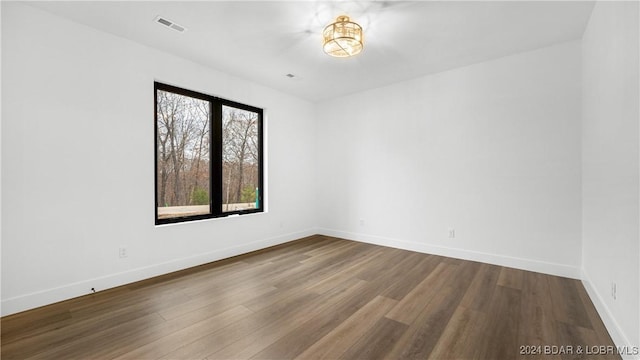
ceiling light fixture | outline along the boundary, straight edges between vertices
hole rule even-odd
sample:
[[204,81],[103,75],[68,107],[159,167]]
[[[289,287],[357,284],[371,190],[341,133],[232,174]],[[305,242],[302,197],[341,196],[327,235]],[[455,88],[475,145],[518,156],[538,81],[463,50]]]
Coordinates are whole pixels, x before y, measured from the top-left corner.
[[323,48],[324,52],[333,57],[348,57],[356,55],[363,50],[363,36],[362,27],[358,24],[350,20],[348,16],[342,15],[337,17],[335,22],[325,27],[323,34]]

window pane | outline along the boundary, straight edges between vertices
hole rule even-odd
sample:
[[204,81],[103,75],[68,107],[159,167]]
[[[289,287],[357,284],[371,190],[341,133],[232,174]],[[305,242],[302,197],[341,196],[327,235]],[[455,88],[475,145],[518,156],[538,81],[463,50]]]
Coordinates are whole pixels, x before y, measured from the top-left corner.
[[210,109],[209,102],[202,100],[165,91],[158,90],[156,94],[157,100],[157,182],[158,219],[163,219],[206,214],[210,214],[210,200],[209,145],[210,140],[209,127]]
[[222,109],[223,167],[222,171],[223,191],[222,197],[223,205],[222,212],[227,212],[259,208],[259,157],[258,124],[259,118],[258,113],[223,105]]

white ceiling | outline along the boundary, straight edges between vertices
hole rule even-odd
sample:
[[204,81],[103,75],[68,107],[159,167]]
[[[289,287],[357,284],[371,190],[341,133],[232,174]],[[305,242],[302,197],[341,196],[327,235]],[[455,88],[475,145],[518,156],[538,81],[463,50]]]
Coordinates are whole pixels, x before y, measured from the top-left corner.
[[[579,1],[477,1],[465,2],[425,1],[225,1],[170,2],[166,1],[101,1],[67,2],[47,1],[30,4],[72,20],[191,60],[204,65],[313,101],[322,100],[516,53],[581,38],[594,3]],[[348,59],[331,58],[322,52],[320,35],[323,28],[340,14],[346,14],[363,26],[365,33],[365,49],[360,55]],[[188,28],[187,32],[179,33],[154,22],[158,14]],[[295,74],[294,78],[286,77],[288,73]]]

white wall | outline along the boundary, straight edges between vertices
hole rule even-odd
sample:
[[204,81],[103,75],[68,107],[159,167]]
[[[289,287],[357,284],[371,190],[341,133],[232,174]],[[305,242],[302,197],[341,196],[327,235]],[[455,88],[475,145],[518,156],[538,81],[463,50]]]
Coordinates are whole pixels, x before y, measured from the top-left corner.
[[[2,2],[2,315],[88,293],[92,286],[99,290],[287,241],[311,234],[315,225],[315,192],[314,106],[310,103],[93,29],[73,23],[23,4]],[[266,117],[268,169],[268,213],[158,227],[154,226],[154,179],[153,80],[164,82],[264,108]],[[118,259],[120,245],[128,246],[129,258]]]
[[[2,166],[0,166],[0,271],[2,267],[2,248],[1,243],[2,221],[2,190]],[[2,86],[0,86],[0,159],[2,159],[2,148],[1,144],[2,140],[2,103]],[[3,84],[1,66],[2,68],[2,38],[0,35],[0,84]],[[0,29],[2,24],[2,7],[0,3]],[[0,299],[2,298],[1,279],[0,280]],[[0,316],[2,315],[2,303],[0,300]]]
[[[574,41],[412,80],[318,104],[318,144],[319,224],[323,233],[403,248],[476,260],[579,278],[581,239],[580,212],[580,41]],[[455,239],[448,239],[448,228],[455,228]]]
[[[582,259],[586,286],[612,336],[618,345],[640,346],[640,240],[639,185],[640,181],[639,132],[639,45],[639,11],[637,2],[599,2],[595,6],[583,38],[583,100],[582,104],[583,122],[582,134],[583,228],[583,248]],[[617,283],[617,299],[613,300],[611,285]]]

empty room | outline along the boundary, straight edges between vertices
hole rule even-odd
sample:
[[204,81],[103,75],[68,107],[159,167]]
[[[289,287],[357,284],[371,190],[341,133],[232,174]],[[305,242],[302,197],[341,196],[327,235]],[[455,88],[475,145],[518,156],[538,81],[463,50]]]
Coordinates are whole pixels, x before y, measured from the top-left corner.
[[1,294],[1,358],[5,359],[640,359],[640,3],[629,1],[308,1],[1,1]]

